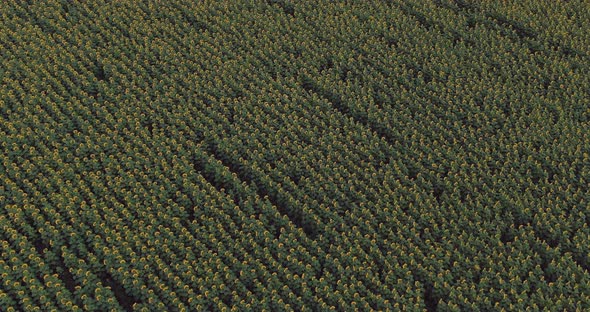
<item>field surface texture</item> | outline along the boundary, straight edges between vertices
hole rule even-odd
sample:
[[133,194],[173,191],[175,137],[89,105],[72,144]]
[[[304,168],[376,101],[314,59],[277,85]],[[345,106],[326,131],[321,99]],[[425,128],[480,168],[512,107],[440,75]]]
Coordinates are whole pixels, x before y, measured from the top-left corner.
[[0,6],[0,311],[590,311],[590,1],[358,0],[120,1],[5,1]]

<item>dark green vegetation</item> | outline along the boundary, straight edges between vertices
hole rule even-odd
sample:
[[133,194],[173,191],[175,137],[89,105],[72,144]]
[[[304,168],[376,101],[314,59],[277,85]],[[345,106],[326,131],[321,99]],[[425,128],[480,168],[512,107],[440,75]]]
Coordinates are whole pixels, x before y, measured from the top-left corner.
[[293,1],[52,1],[4,1],[0,6],[0,311],[92,310],[233,311],[415,310],[419,311],[590,310],[590,4],[586,1]]

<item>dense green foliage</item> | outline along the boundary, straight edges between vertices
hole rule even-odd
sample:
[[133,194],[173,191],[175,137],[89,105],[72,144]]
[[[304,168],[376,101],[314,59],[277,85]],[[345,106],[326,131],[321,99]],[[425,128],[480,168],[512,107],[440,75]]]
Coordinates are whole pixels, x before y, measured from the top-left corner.
[[278,0],[213,1],[4,1],[0,6],[0,311],[202,311],[282,311],[367,310],[484,311],[517,310],[588,311],[590,307],[590,4],[586,1],[516,1],[418,0],[312,1]]

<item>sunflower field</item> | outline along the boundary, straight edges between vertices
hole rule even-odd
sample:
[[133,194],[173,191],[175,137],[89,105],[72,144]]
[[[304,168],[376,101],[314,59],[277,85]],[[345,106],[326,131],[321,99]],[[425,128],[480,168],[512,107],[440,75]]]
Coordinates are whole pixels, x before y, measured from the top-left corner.
[[534,0],[315,0],[157,1],[6,0],[0,6],[0,311],[590,311],[590,2]]

